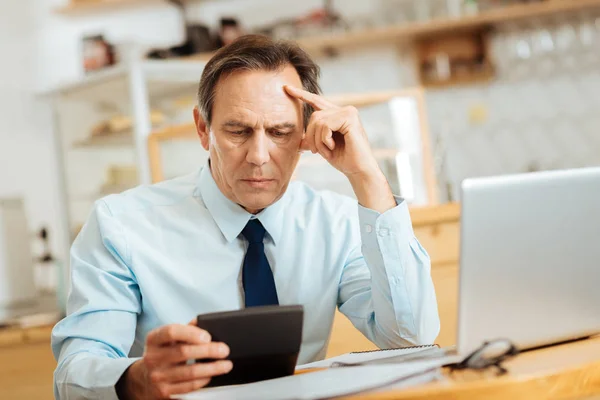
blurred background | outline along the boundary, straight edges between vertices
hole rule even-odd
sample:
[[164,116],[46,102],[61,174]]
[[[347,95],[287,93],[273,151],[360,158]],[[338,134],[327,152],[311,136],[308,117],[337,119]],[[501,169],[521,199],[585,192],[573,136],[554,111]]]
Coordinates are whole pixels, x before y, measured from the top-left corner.
[[[0,3],[0,47],[2,51],[0,92],[0,325],[0,365],[0,381],[5,378],[11,398],[51,398],[52,359],[49,353],[49,327],[64,314],[69,275],[68,250],[97,198],[142,184],[148,184],[195,171],[208,157],[195,138],[191,111],[196,102],[197,84],[205,63],[217,49],[244,34],[257,33],[296,41],[321,65],[323,94],[337,103],[357,106],[378,160],[394,191],[404,196],[411,205],[415,229],[422,224],[421,240],[441,266],[435,289],[455,296],[458,249],[458,218],[461,180],[470,177],[600,165],[600,0],[303,0],[19,0]],[[327,189],[353,196],[346,179],[317,156],[304,154],[294,177],[320,189]],[[28,351],[45,361],[14,366],[9,362]],[[451,345],[453,332],[441,340]]]

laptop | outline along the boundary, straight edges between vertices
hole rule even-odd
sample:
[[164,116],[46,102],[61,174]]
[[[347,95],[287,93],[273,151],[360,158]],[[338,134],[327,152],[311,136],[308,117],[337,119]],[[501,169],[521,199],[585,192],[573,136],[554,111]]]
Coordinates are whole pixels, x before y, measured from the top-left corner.
[[467,354],[482,345],[484,341],[502,338],[511,340],[518,348],[523,350],[589,336],[600,332],[600,168],[578,169],[471,179],[462,182],[462,197],[458,337],[457,349],[459,354]]

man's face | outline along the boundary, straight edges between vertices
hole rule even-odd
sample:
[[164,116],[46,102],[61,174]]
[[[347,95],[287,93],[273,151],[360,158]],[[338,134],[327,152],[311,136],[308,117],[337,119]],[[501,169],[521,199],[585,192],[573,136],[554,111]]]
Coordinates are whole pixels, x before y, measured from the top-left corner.
[[301,81],[295,69],[290,65],[278,71],[246,71],[236,72],[220,79],[217,85],[212,112],[212,121],[209,128],[195,108],[194,115],[198,132],[204,148],[210,153],[212,175],[223,194],[252,213],[256,213],[277,201],[285,192],[298,161],[303,131],[302,103],[287,96],[282,85],[291,85],[301,88]]

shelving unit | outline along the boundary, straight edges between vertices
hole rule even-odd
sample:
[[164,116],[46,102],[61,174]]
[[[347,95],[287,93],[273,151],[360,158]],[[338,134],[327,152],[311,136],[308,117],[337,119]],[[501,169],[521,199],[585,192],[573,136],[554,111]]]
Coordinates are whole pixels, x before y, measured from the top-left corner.
[[[310,54],[330,53],[333,48],[337,50],[379,44],[406,42],[412,42],[426,38],[433,38],[448,34],[455,34],[459,32],[482,31],[500,24],[530,19],[589,11],[591,9],[600,8],[600,0],[547,0],[542,2],[507,6],[469,16],[438,18],[426,21],[412,22],[399,25],[383,26],[364,30],[333,34],[327,34],[297,39],[297,43]],[[170,4],[165,0],[88,0],[63,6],[58,11],[64,14],[72,14],[152,4]],[[455,85],[486,82],[493,78],[493,68],[488,68],[480,74],[437,84],[426,84],[427,87],[437,88]],[[147,68],[164,68],[158,64],[173,63],[197,62],[205,64],[216,52],[207,52],[168,61],[147,61]],[[115,67],[102,72],[94,79],[100,82],[120,73],[121,67]]]
[[[318,53],[327,51],[331,49],[341,49],[387,43],[412,41],[417,39],[464,31],[480,30],[492,27],[499,24],[569,13],[576,13],[600,7],[600,0],[547,0],[543,2],[508,6],[470,16],[463,16],[459,18],[441,18],[420,22],[413,22],[400,25],[384,26],[360,31],[310,37],[297,39],[297,43],[304,49],[310,53]],[[215,53],[209,52],[195,55],[186,59],[206,61]]]
[[[67,243],[71,243],[74,234],[85,220],[94,201],[108,194],[118,193],[138,184],[150,183],[146,137],[158,126],[178,120],[180,104],[174,100],[184,97],[194,98],[197,89],[197,85],[205,63],[176,60],[145,60],[139,47],[133,46],[125,49],[120,64],[61,83],[39,93],[39,97],[47,101],[53,110],[57,155],[61,201],[62,228],[68,235]],[[114,167],[136,167],[137,176],[136,182],[107,179],[107,173]],[[116,118],[130,121],[131,129],[123,128],[104,135],[96,133],[97,127]],[[165,116],[165,121],[155,121],[151,116],[155,109]]]
[[420,38],[441,35],[445,33],[484,29],[499,24],[527,19],[531,19],[567,13],[574,13],[600,7],[600,0],[547,0],[546,2],[508,6],[470,16],[465,16],[458,18],[443,18],[422,22],[416,22],[393,26],[375,28],[367,30],[334,35],[328,35],[299,39],[298,43],[305,49],[310,52],[322,51],[331,48],[342,48],[403,41],[409,41]]
[[116,11],[120,9],[134,8],[143,6],[154,5],[165,5],[170,4],[165,0],[94,0],[74,1],[70,0],[66,5],[57,8],[54,12],[65,15],[72,15],[88,13],[94,13],[110,11]]
[[198,59],[182,60],[178,59],[168,60],[145,60],[138,56],[134,62],[126,62],[84,75],[79,78],[61,83],[56,86],[43,91],[39,95],[43,97],[51,97],[59,95],[65,98],[94,102],[100,104],[129,103],[131,99],[131,79],[135,76],[147,81],[146,90],[150,101],[157,99],[193,84],[197,84],[206,63]]

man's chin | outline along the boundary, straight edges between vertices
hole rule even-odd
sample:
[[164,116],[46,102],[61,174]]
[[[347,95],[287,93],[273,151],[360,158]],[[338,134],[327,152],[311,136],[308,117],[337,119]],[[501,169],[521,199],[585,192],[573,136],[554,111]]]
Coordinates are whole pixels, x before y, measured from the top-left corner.
[[277,193],[272,192],[274,191],[254,190],[249,191],[247,190],[240,196],[238,196],[238,200],[240,201],[240,205],[250,212],[255,213],[268,207],[277,201],[281,196]]

